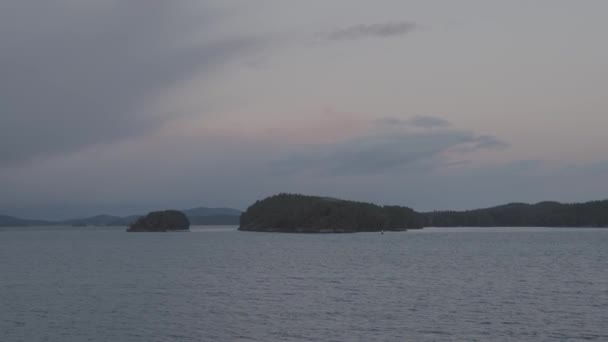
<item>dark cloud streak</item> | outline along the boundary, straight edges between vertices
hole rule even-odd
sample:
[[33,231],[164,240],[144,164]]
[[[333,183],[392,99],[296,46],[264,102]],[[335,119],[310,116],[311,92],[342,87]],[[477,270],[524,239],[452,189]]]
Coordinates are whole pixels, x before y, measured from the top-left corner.
[[[362,175],[389,174],[402,171],[406,168],[415,166],[421,163],[426,163],[426,167],[441,167],[454,162],[445,160],[446,155],[457,152],[459,156],[482,150],[492,150],[509,146],[495,137],[488,135],[478,135],[468,131],[453,129],[429,130],[419,130],[415,131],[405,130],[398,131],[385,127],[370,134],[339,143],[309,146],[288,153],[289,157],[271,164],[271,167],[280,174],[295,173],[309,171],[320,171],[320,173],[340,176],[349,175]],[[385,124],[411,125],[408,120],[385,119],[380,120]]]
[[497,139],[496,137],[488,135],[477,136],[475,143],[474,141],[474,148],[477,149],[500,149],[505,148],[509,146],[510,145],[506,143]]
[[395,126],[409,126],[423,128],[443,128],[451,126],[450,122],[442,118],[433,116],[416,116],[408,119],[404,119],[392,117],[386,117],[378,119],[375,122],[382,125]]
[[389,23],[365,24],[361,24],[345,28],[335,30],[326,34],[326,39],[332,41],[354,40],[366,38],[385,38],[405,35],[417,29],[417,24],[410,22],[387,22]]
[[408,121],[409,124],[413,126],[425,128],[446,127],[450,126],[451,124],[450,122],[442,118],[430,116],[416,116]]

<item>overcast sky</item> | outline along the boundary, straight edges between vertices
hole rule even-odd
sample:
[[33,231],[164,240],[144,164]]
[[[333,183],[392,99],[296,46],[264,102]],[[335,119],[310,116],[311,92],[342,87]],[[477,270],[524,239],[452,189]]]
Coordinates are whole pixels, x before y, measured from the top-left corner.
[[410,206],[418,210],[476,208],[517,201],[534,202],[544,200],[575,201],[608,198],[608,46],[606,42],[608,2],[604,0],[513,0],[507,1],[453,0],[319,0],[297,1],[273,0],[4,0],[0,2],[0,214],[53,219],[104,213],[129,214],[164,208],[226,206],[244,209],[255,200],[280,192],[295,192]]

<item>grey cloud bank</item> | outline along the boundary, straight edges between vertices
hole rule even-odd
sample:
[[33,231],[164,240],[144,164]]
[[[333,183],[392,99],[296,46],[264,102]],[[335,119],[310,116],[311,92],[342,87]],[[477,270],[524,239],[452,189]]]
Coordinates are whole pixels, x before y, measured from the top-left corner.
[[397,118],[393,117],[386,117],[375,120],[375,122],[379,124],[399,126],[411,126],[425,128],[447,127],[452,124],[447,120],[439,117],[433,116],[416,116],[408,119]]
[[[85,153],[39,163],[35,169],[23,166],[0,170],[0,186],[9,196],[0,197],[0,213],[34,218],[59,219],[103,213],[122,215],[170,207],[227,206],[243,209],[258,199],[279,192],[295,192],[343,197],[349,199],[408,205],[420,210],[447,209],[467,209],[517,201],[538,201],[558,198],[564,201],[599,199],[608,188],[600,182],[605,176],[605,163],[567,167],[539,160],[481,164],[468,162],[478,152],[502,152],[496,148],[476,147],[482,135],[450,129],[403,133],[385,130],[338,143],[309,146],[285,142],[280,144],[270,140],[245,140],[207,135],[193,138],[168,137],[164,140],[147,139],[135,144],[120,144],[114,147],[87,149]],[[277,162],[273,156],[291,156]]]
[[417,116],[408,121],[411,125],[421,127],[427,128],[440,127],[445,127],[450,126],[450,122],[444,119],[436,117],[428,116]]
[[37,1],[5,0],[0,5],[0,95],[0,166],[38,156],[74,151],[89,145],[133,136],[157,127],[168,119],[168,113],[141,112],[143,104],[159,95],[170,86],[199,72],[208,72],[231,57],[243,53],[254,45],[254,41],[234,38],[216,39],[212,33],[219,14],[194,8],[188,2],[151,0],[73,2],[69,1]]
[[365,24],[361,24],[353,26],[335,30],[326,34],[325,36],[328,40],[333,41],[354,40],[366,38],[384,38],[404,35],[417,29],[418,26],[414,23],[410,22],[387,22],[389,23]]
[[[308,171],[313,170],[338,177],[346,175],[385,174],[401,171],[408,167],[418,167],[422,165],[426,168],[440,167],[445,164],[445,160],[450,152],[456,152],[460,155],[485,150],[507,147],[507,143],[501,141],[495,137],[487,135],[478,135],[468,131],[453,129],[427,130],[413,130],[401,129],[395,130],[385,127],[378,130],[371,129],[371,133],[342,142],[337,143],[311,146],[303,150],[289,152],[289,157],[271,164],[279,173],[288,173]],[[440,118],[419,116],[409,119],[383,118],[371,122],[392,126],[396,125],[401,128],[405,126],[428,128],[433,127],[447,127],[451,124],[446,120]]]

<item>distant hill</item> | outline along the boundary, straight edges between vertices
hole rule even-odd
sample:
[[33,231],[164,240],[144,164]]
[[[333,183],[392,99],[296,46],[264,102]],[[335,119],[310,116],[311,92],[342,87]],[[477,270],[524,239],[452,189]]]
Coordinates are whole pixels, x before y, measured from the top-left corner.
[[240,214],[238,215],[220,215],[198,216],[193,216],[187,215],[192,225],[238,225],[240,221]]
[[55,225],[56,223],[51,221],[37,220],[23,219],[4,215],[0,215],[0,227],[13,227],[36,226],[44,226]]
[[85,226],[89,225],[94,226],[120,226],[127,225],[136,220],[138,216],[136,215],[127,217],[123,217],[108,215],[99,215],[91,217],[68,220],[60,222],[66,225],[81,226]]
[[541,202],[536,204],[514,203],[483,209],[464,211],[440,211],[424,213],[428,220],[427,225],[438,227],[454,227],[458,226],[469,227],[521,227],[525,226],[544,227],[608,227],[608,200],[594,201],[584,203],[564,204],[556,202]]
[[215,208],[199,207],[185,210],[181,210],[188,216],[196,217],[207,216],[241,216],[241,211],[236,209],[228,208]]
[[230,208],[215,208],[200,207],[189,209],[183,211],[189,219],[192,225],[238,225],[240,220],[241,211]]
[[[48,226],[60,225],[77,226],[128,226],[143,215],[132,215],[123,217],[111,215],[98,215],[90,217],[65,220],[59,221],[22,219],[10,216],[0,215],[0,227]],[[200,207],[181,211],[186,214],[192,225],[238,225],[241,213],[239,210],[228,208],[211,208]]]

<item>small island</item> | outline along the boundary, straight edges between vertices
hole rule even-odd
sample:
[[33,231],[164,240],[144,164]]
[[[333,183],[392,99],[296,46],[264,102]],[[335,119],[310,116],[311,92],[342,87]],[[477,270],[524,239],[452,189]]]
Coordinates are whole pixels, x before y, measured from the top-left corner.
[[139,218],[128,227],[127,232],[160,232],[183,231],[189,231],[190,225],[189,219],[187,217],[183,212],[175,210],[167,210],[152,212],[144,216]]
[[426,223],[425,217],[409,208],[397,206],[380,206],[369,203],[357,202],[325,197],[308,196],[296,194],[279,194],[257,202],[248,208],[241,216],[239,231],[246,231],[297,233],[345,233],[391,231],[405,231],[409,229],[421,229]]

